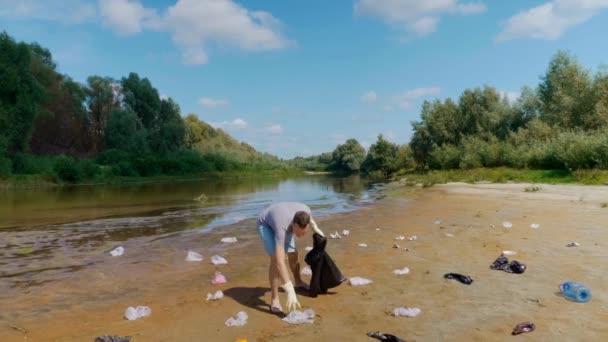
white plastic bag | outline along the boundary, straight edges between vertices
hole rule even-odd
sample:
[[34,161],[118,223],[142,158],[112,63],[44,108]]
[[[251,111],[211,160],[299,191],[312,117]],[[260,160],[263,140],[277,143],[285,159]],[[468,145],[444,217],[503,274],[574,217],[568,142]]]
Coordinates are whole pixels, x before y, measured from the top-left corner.
[[408,267],[404,267],[403,269],[397,269],[393,271],[394,274],[399,275],[404,275],[409,273],[410,271]]
[[237,242],[237,238],[235,237],[225,237],[221,239],[221,242],[226,243],[235,243]]
[[185,261],[194,262],[199,262],[203,260],[203,256],[202,255],[198,253],[193,251],[189,251],[186,258],[185,257]]
[[211,262],[215,265],[227,264],[228,263],[227,260],[222,257],[218,255],[215,255],[211,257]]
[[310,324],[314,323],[315,312],[311,309],[308,309],[304,311],[300,311],[296,310],[291,312],[284,318],[282,320],[289,323],[290,324]]
[[350,234],[349,230],[343,230],[342,233],[342,235],[347,236]]
[[330,233],[330,238],[333,239],[341,239],[341,235],[336,231],[335,233]]
[[209,293],[208,292],[206,301],[211,301],[218,300],[224,297],[223,291],[219,290],[214,293],[214,294]]
[[305,246],[305,251],[307,251],[307,252],[312,250],[314,248],[311,246],[307,246],[306,248]]
[[394,309],[393,313],[395,317],[403,316],[404,317],[414,317],[418,316],[421,312],[422,311],[418,308],[411,308],[399,307]]
[[513,223],[506,221],[502,223],[502,226],[505,228],[512,228],[512,224]]
[[358,286],[371,284],[374,281],[365,278],[359,277],[351,277],[349,280],[349,284],[353,286]]
[[134,307],[129,307],[125,310],[124,315],[124,317],[128,320],[136,320],[140,318],[148,316],[151,314],[151,310],[149,307],[145,306],[137,306],[136,308]]
[[536,229],[540,228],[540,224],[534,223],[530,225],[530,228],[535,229]]
[[363,243],[359,243],[358,246],[361,247],[368,247],[367,244]]
[[405,238],[405,237],[400,235],[400,236],[395,237],[395,240],[404,240]]
[[501,252],[503,253],[502,254],[506,256],[510,256],[518,254],[514,251],[506,250]]
[[300,275],[306,275],[310,276],[312,275],[312,271],[310,267],[308,265],[303,268],[302,269],[300,273],[302,274]]
[[229,327],[232,326],[243,326],[247,323],[248,317],[247,313],[243,311],[239,311],[241,312],[238,312],[235,318],[231,317],[225,321],[225,325]]
[[124,254],[124,247],[120,246],[118,247],[117,247],[113,250],[110,252],[111,256],[120,256]]
[[417,236],[416,235],[412,235],[414,236],[408,237],[409,242],[410,241],[415,241],[417,240]]

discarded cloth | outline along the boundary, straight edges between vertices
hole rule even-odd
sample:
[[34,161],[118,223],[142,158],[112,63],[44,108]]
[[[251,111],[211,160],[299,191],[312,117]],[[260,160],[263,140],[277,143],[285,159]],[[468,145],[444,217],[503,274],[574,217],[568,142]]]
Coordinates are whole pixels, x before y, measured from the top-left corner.
[[113,250],[110,252],[111,256],[119,256],[123,255],[125,250],[124,247],[120,246],[118,247],[117,247]]
[[211,283],[215,285],[222,284],[226,283],[227,281],[226,277],[220,272],[218,271],[219,272],[215,272],[214,276],[211,281]]
[[351,277],[349,280],[349,284],[353,286],[358,286],[371,284],[374,281],[365,278],[359,277]]
[[301,311],[295,310],[291,312],[285,317],[282,320],[290,324],[310,324],[314,323],[315,312],[311,309],[306,309],[308,310]]
[[444,275],[444,278],[449,279],[454,279],[464,284],[469,285],[473,282],[473,279],[469,276],[462,275],[457,273],[448,273]]
[[203,256],[197,252],[189,251],[185,260],[185,261],[194,262],[199,262],[203,260]]
[[247,313],[243,311],[241,311],[237,313],[236,317],[231,317],[226,320],[225,323],[226,326],[243,326],[247,323],[248,317]]
[[367,334],[370,337],[385,342],[406,342],[406,341],[394,335],[390,334],[384,333],[378,331],[376,332],[371,332]]
[[509,263],[508,258],[503,255],[501,255],[494,261],[490,268],[494,270],[502,270],[509,273],[515,273],[519,274],[524,273],[527,267],[526,265],[514,260]]
[[228,263],[227,260],[222,257],[218,255],[215,255],[211,257],[211,262],[215,265],[227,264]]
[[313,250],[307,253],[304,259],[306,263],[310,266],[312,273],[309,288],[309,296],[316,297],[319,293],[326,294],[328,289],[336,287],[346,280],[339,269],[326,251],[327,239],[322,235],[315,233],[313,236]]
[[136,320],[140,318],[148,316],[151,314],[151,310],[149,307],[145,306],[137,306],[136,308],[134,307],[128,307],[125,311],[124,315],[126,319],[131,320]]
[[94,342],[130,342],[131,338],[130,336],[116,336],[104,335],[95,338]]
[[531,322],[523,322],[516,325],[512,332],[512,335],[517,335],[519,334],[531,332],[535,330],[535,324]]
[[215,294],[208,293],[206,299],[207,301],[211,301],[218,300],[224,297],[223,291],[219,290],[214,293]]
[[417,308],[398,307],[393,310],[393,315],[396,317],[402,316],[405,317],[414,317],[418,316],[421,312],[421,309]]

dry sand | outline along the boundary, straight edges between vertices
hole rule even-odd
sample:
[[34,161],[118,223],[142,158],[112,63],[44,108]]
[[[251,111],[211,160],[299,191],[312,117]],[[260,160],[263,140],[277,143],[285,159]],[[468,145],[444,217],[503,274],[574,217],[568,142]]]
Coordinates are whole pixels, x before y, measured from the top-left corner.
[[[355,212],[322,218],[319,226],[327,233],[348,228],[352,234],[340,240],[330,240],[327,250],[347,277],[360,276],[373,280],[373,284],[359,287],[343,284],[327,295],[311,298],[301,295],[299,299],[304,308],[313,308],[317,314],[313,325],[290,326],[268,312],[267,260],[250,221],[207,234],[146,246],[133,246],[123,256],[75,274],[74,279],[57,284],[51,283],[31,288],[1,310],[0,341],[92,341],[96,335],[132,335],[134,341],[234,341],[239,338],[255,341],[372,341],[365,333],[378,330],[388,332],[410,341],[608,341],[608,285],[606,273],[608,269],[608,208],[602,208],[601,202],[608,202],[608,187],[542,185],[539,192],[524,192],[526,184],[492,185],[447,184],[384,200]],[[592,290],[592,301],[584,304],[567,301],[557,293],[559,283],[568,280],[580,281]],[[503,250],[517,251],[511,258],[526,264],[529,269],[521,275],[490,270],[489,266]],[[151,317],[129,322],[122,317],[126,306],[147,305],[152,309]],[[423,312],[415,318],[392,317],[388,313],[398,306],[419,307]],[[245,327],[225,327],[224,321],[243,309],[250,317]],[[523,320],[536,323],[536,331],[514,337],[509,334],[514,326]],[[469,286],[442,278],[447,271],[470,275],[475,281]],[[202,263],[186,263],[184,258],[188,249],[197,250],[206,257]],[[209,281],[217,268],[228,277],[228,284],[213,287]],[[216,302],[206,302],[205,295],[218,289],[223,290],[226,297]],[[208,262],[213,254],[223,255],[230,264],[216,267]],[[226,247],[217,243],[221,237],[236,235],[240,243]],[[158,257],[150,262],[138,262],[133,253],[153,253]],[[398,276],[391,271],[408,266],[411,274]],[[398,235],[419,237],[416,241],[394,241]],[[308,236],[297,241],[301,250],[311,242]],[[580,243],[579,247],[564,247],[571,240]],[[503,229],[502,221],[512,222],[513,228]],[[530,229],[532,223],[540,223],[540,229]],[[358,247],[358,243],[367,243],[367,248]],[[401,249],[391,248],[397,242]]]

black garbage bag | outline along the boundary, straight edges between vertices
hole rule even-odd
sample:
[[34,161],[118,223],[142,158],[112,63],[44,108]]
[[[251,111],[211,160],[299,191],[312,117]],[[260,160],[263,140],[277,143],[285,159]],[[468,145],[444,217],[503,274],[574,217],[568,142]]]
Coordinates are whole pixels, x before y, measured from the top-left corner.
[[307,253],[304,259],[305,261],[310,267],[312,271],[312,275],[309,286],[309,293],[311,297],[315,297],[319,294],[326,294],[328,289],[336,287],[346,280],[332,259],[326,251],[327,239],[316,233],[313,236],[313,249]]
[[524,273],[527,268],[527,266],[515,260],[509,262],[508,258],[502,255],[496,259],[490,267],[493,270],[502,270],[509,273],[514,273],[519,274]]
[[394,335],[390,334],[384,333],[378,331],[376,332],[371,332],[367,334],[368,336],[379,340],[385,342],[406,342],[406,341]]

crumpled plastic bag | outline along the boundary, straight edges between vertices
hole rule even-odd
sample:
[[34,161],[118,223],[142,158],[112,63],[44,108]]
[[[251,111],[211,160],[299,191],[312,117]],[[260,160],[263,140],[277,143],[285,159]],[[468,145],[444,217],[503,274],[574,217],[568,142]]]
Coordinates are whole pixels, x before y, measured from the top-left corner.
[[306,275],[310,276],[312,275],[312,271],[310,267],[308,265],[304,267],[303,267],[300,273],[302,274],[300,275]]
[[421,312],[421,309],[417,308],[398,307],[393,310],[393,315],[396,317],[402,316],[405,317],[414,317],[418,316]]
[[214,293],[215,294],[208,293],[207,296],[206,300],[209,301],[219,300],[220,299],[224,297],[223,291],[219,290]]
[[540,228],[540,224],[534,223],[530,225],[530,228],[535,229],[536,229]]
[[404,240],[405,238],[405,237],[400,235],[400,236],[395,237],[395,240]]
[[365,278],[359,277],[351,277],[349,280],[349,284],[353,286],[358,286],[371,284],[374,281]]
[[343,230],[342,233],[342,235],[347,236],[350,234],[349,230]]
[[237,242],[237,238],[235,237],[225,237],[221,239],[221,242],[226,243],[235,243]]
[[114,250],[110,251],[110,255],[113,256],[119,256],[123,255],[125,250],[124,247],[120,246],[118,248],[117,246]]
[[211,257],[211,262],[215,265],[227,264],[228,263],[227,260],[222,257],[218,255],[215,255]]
[[194,262],[199,262],[203,260],[203,256],[197,252],[189,251],[186,258],[185,257],[185,261]]
[[124,315],[124,317],[128,320],[136,320],[140,318],[148,316],[151,314],[151,310],[149,307],[145,306],[137,306],[136,308],[134,307],[129,307],[125,310]]
[[306,248],[305,246],[305,251],[307,251],[307,252],[312,250],[314,248],[311,246],[307,246]]
[[211,281],[211,283],[215,285],[222,284],[226,283],[227,281],[226,277],[220,272],[218,271],[219,272],[215,272],[214,276]]
[[505,228],[512,228],[512,224],[513,223],[506,221],[502,223],[502,226]]
[[243,326],[247,323],[248,317],[247,313],[243,311],[239,311],[234,319],[232,316],[225,321],[225,325],[229,327],[232,326]]
[[410,271],[408,267],[404,267],[403,269],[397,269],[393,271],[394,274],[399,275],[404,275],[409,273]]
[[336,231],[335,233],[330,233],[330,238],[333,239],[340,239],[342,238],[340,234]]
[[300,311],[296,310],[291,312],[285,317],[282,320],[290,324],[310,324],[314,323],[315,312],[311,309],[306,309],[308,310]]
[[367,244],[363,243],[359,243],[358,246],[361,247],[368,247]]

